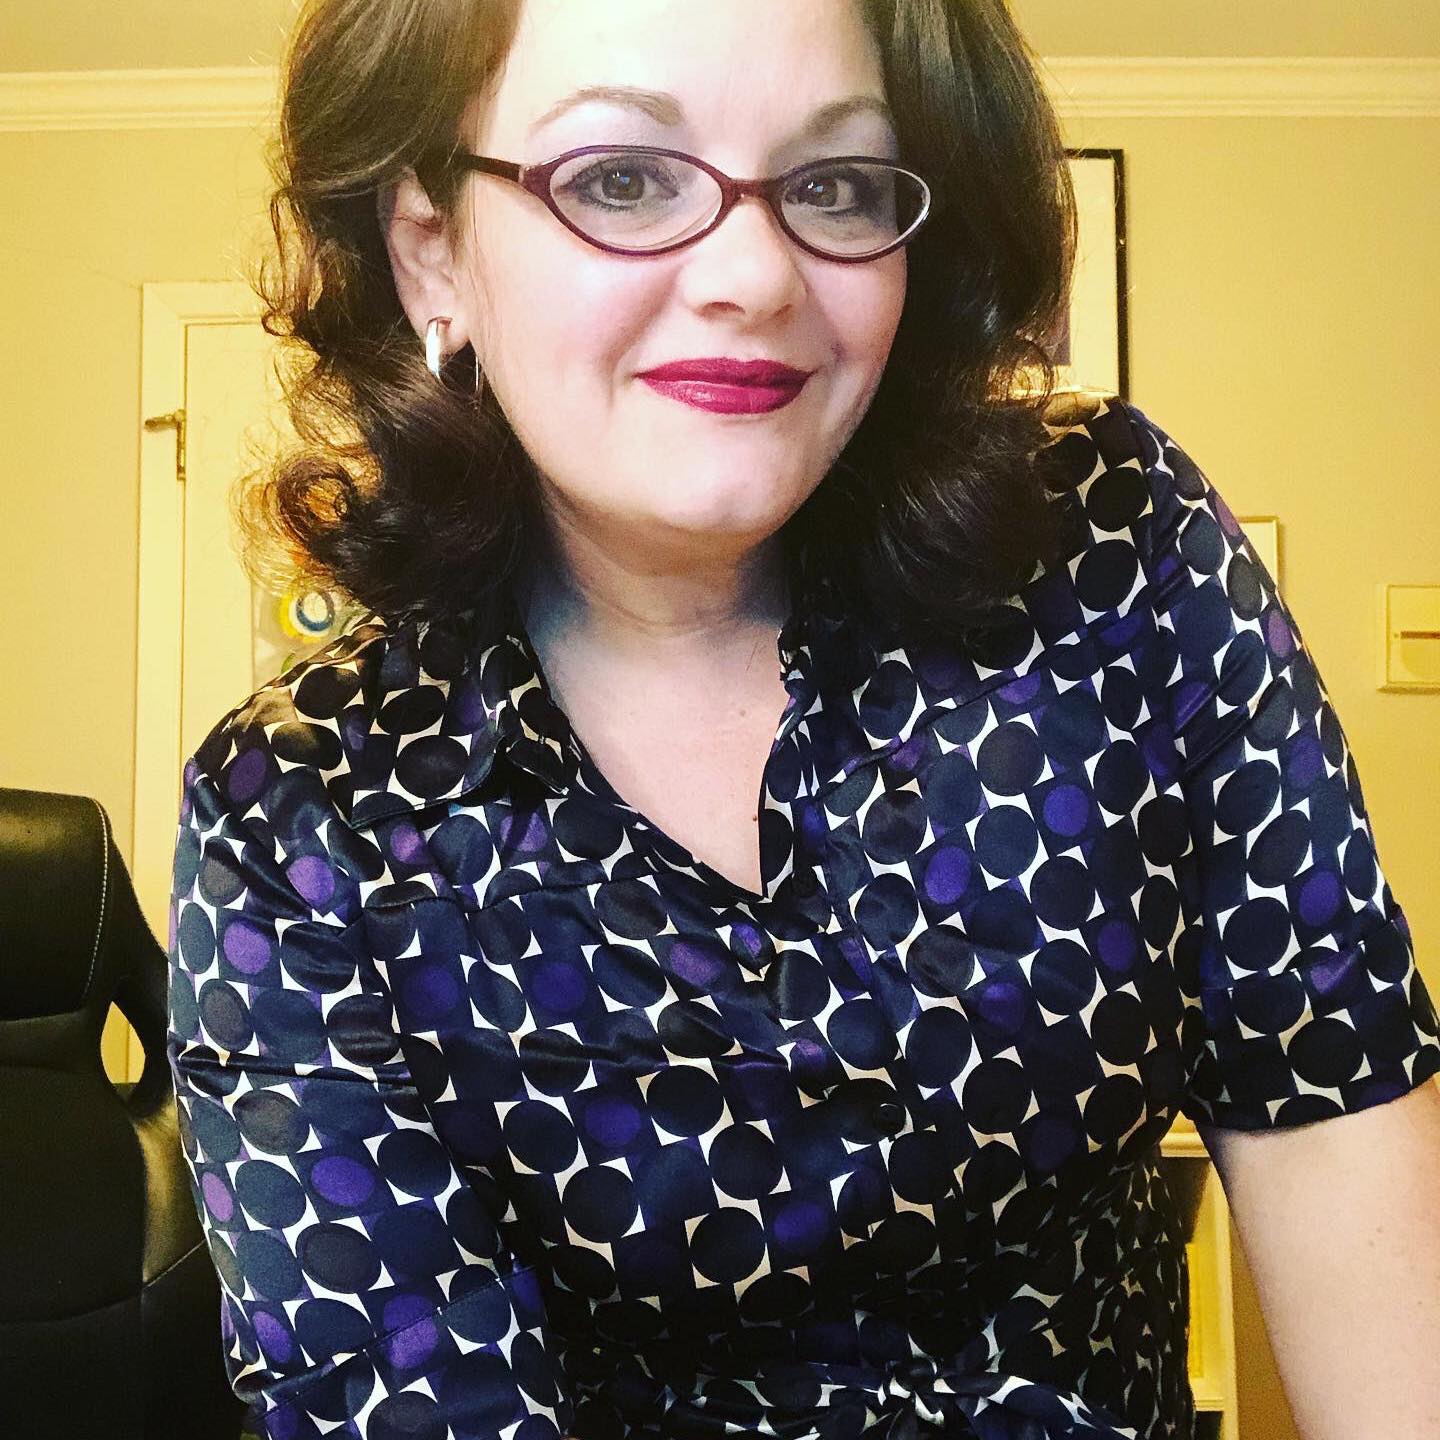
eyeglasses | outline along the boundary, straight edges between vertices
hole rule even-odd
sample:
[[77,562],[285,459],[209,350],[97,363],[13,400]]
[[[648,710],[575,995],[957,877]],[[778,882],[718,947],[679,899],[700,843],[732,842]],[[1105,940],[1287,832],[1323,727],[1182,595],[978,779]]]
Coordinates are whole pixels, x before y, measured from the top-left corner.
[[473,170],[516,183],[543,202],[570,231],[606,252],[628,255],[658,255],[691,244],[718,226],[742,197],[757,196],[768,204],[785,233],[804,250],[822,258],[844,262],[872,261],[910,241],[930,214],[931,189],[923,177],[893,162],[866,156],[832,157],[799,165],[772,179],[737,180],[684,152],[649,146],[587,146],[563,154],[541,165],[526,166],[464,151],[435,158],[435,163]]

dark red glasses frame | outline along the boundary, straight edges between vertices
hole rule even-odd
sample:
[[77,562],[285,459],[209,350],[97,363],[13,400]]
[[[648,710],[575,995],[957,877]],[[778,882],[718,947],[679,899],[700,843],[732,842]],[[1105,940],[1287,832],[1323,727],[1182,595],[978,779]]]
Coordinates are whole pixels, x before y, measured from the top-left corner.
[[[734,179],[699,158],[682,151],[645,145],[592,145],[569,151],[543,164],[526,166],[462,150],[434,156],[431,164],[480,172],[515,183],[543,202],[564,226],[584,241],[608,253],[641,258],[667,253],[694,243],[717,227],[744,196],[763,198],[788,237],[807,252],[824,259],[844,263],[870,262],[894,251],[912,240],[929,215],[934,192],[922,176],[898,163],[873,156],[839,156],[803,163],[772,179]],[[665,156],[686,161],[712,177],[721,189],[721,203],[714,217],[702,229],[666,245],[648,249],[629,249],[602,242],[572,223],[559,208],[549,188],[553,173],[563,164],[585,154],[643,154]],[[919,215],[908,231],[885,247],[858,255],[839,255],[815,247],[795,232],[784,216],[782,202],[783,188],[806,170],[846,163],[861,163],[886,166],[919,182],[925,194]]]

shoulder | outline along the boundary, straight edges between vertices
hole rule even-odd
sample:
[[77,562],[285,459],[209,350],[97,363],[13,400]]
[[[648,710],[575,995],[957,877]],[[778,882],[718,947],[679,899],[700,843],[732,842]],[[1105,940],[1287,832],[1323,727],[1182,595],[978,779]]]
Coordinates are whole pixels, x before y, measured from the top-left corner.
[[1112,392],[1098,389],[1074,388],[1055,392],[1042,417],[1050,441],[1046,448],[1060,459],[1065,477],[1083,493],[1101,473],[1118,469],[1137,471],[1149,477],[1165,469],[1166,455],[1175,449],[1173,440],[1137,405]]
[[336,637],[247,695],[216,720],[183,765],[174,881],[182,889],[207,864],[233,870],[252,889],[268,876],[280,895],[289,887],[305,894],[314,918],[352,918],[355,886],[337,884],[339,856],[349,850],[332,821],[340,817],[358,753],[363,750],[364,714],[381,691],[384,662],[397,641],[394,631],[374,613],[357,617]]
[[363,830],[383,817],[437,803],[481,779],[490,761],[478,663],[459,625],[421,620],[391,622],[372,611],[353,620],[339,635],[244,698],[216,721],[184,765],[185,804],[204,789],[207,804],[253,834],[262,828],[280,856],[350,848],[344,832]]
[[1077,555],[1098,545],[1128,544],[1148,571],[1181,542],[1181,533],[1213,535],[1217,530],[1229,536],[1232,550],[1244,547],[1242,529],[1219,492],[1195,460],[1153,418],[1135,404],[1107,391],[1078,389],[1058,392],[1044,415],[1053,478],[1047,480],[1057,502],[1071,506],[1075,537],[1070,554],[1072,569]]
[[244,771],[236,773],[236,762],[247,758],[251,770],[265,759],[310,765],[323,772],[335,769],[355,752],[359,740],[356,705],[368,709],[379,700],[387,658],[405,645],[405,635],[373,612],[356,618],[332,640],[266,682],[219,717],[195,749],[192,759],[197,770],[221,782],[226,798],[238,803],[245,795],[229,793],[230,787],[243,782]]

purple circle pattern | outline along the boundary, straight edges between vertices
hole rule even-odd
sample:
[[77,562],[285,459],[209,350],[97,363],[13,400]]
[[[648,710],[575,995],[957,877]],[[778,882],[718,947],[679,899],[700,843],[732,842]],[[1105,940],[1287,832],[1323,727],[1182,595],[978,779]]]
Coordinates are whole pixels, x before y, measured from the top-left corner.
[[1408,926],[1378,865],[1352,755],[1298,628],[1235,517],[1192,460],[1135,406],[1092,396],[1052,424],[1074,552],[1018,595],[1015,624],[969,646],[879,644],[830,594],[805,589],[776,649],[789,697],[760,793],[760,893],[713,869],[620,800],[567,724],[518,621],[500,638],[369,615],[220,720],[185,767],[170,931],[170,1051],[195,1199],[226,1296],[220,1337],[233,1381],[270,1437],[514,1434],[518,1440],[752,1433],[919,1435],[928,1425],[985,1440],[1192,1440],[1196,1418],[1186,1373],[1186,1242],[1156,1148],[1176,1115],[1246,1130],[1300,1124],[1383,1104],[1440,1071],[1435,1009],[1416,968]]

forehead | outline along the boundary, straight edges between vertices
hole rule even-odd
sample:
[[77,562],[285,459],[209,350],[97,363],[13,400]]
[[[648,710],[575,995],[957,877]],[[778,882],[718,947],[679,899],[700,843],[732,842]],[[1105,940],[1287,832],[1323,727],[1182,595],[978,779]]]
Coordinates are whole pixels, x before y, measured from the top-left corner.
[[[568,97],[587,87],[628,87],[669,93],[679,103],[675,113],[649,115],[592,102],[551,118],[537,134],[570,135],[605,118],[679,137],[766,137],[797,127],[821,106],[859,94],[884,99],[881,59],[856,0],[601,0],[523,0],[512,48],[495,82],[475,106],[475,131],[482,140],[512,147],[523,144],[535,126]],[[857,117],[854,123],[884,128],[874,117]]]

